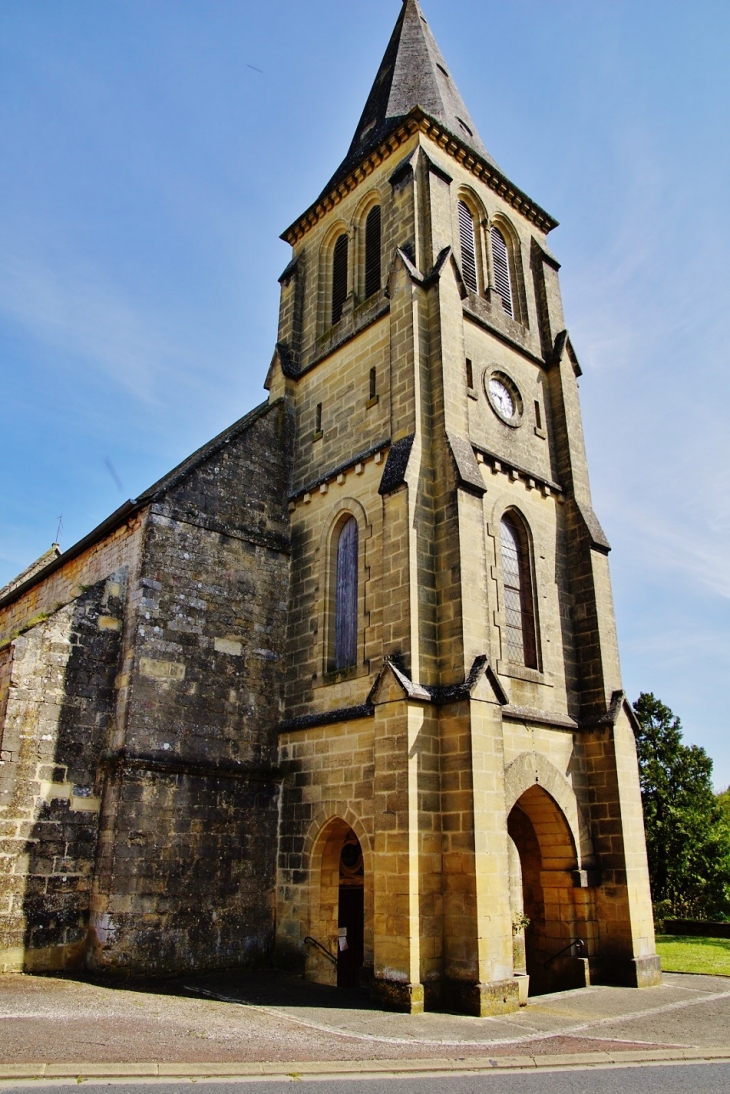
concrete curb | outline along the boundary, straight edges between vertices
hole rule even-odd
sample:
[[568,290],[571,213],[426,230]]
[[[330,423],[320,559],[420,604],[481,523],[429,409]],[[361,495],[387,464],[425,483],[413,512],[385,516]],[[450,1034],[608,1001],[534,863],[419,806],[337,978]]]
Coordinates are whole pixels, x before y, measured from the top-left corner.
[[116,1063],[82,1064],[76,1063],[0,1064],[0,1086],[11,1086],[19,1082],[43,1080],[73,1083],[127,1079],[132,1080],[250,1080],[266,1078],[279,1081],[321,1078],[432,1074],[463,1072],[477,1073],[498,1070],[566,1069],[676,1062],[730,1061],[730,1048],[714,1049],[685,1048],[679,1049],[632,1050],[614,1052],[576,1053],[533,1056],[474,1057],[470,1059],[443,1059],[359,1061],[317,1061],[281,1063]]

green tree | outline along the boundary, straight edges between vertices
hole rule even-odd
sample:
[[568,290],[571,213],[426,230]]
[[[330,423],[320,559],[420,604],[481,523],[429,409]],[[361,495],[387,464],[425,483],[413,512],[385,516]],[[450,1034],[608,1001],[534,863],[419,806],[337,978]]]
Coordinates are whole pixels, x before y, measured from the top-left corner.
[[717,795],[717,800],[726,825],[730,827],[730,786],[726,790]]
[[681,722],[670,709],[649,693],[642,693],[633,707],[641,729],[636,733],[652,895],[658,917],[710,918],[730,913],[730,829],[712,785],[712,760],[701,746],[683,744]]

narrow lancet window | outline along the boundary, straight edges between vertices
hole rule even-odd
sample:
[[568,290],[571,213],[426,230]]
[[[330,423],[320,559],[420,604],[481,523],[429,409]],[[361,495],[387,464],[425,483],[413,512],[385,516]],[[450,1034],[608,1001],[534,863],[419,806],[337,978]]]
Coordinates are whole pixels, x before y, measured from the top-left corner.
[[501,543],[506,623],[507,658],[510,662],[534,669],[538,668],[533,590],[528,545],[525,531],[513,516],[507,515],[501,520]]
[[338,323],[342,315],[343,307],[348,294],[348,236],[343,233],[337,240],[334,247],[333,256],[332,281],[332,325]]
[[368,298],[378,292],[381,287],[381,206],[375,206],[370,211],[366,220],[365,237],[365,297]]
[[467,288],[474,292],[478,292],[476,239],[473,214],[465,202],[460,201],[458,206],[462,275]]
[[491,231],[492,251],[495,285],[502,302],[503,309],[509,316],[514,318],[514,312],[513,293],[508,250],[504,236],[498,228],[493,227]]
[[341,529],[337,545],[335,630],[335,647],[334,668],[339,670],[353,666],[357,663],[358,570],[358,525],[355,517],[350,517]]

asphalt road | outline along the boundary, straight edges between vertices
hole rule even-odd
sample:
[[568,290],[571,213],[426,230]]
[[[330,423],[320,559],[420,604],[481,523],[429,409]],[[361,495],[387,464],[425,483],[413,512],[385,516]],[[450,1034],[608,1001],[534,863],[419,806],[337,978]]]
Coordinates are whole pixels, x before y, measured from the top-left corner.
[[[311,1094],[442,1094],[726,1094],[730,1089],[730,1063],[624,1067],[562,1071],[541,1071],[529,1073],[502,1073],[474,1075],[463,1074],[430,1076],[422,1075],[410,1078],[383,1076],[371,1079],[306,1078],[293,1076],[286,1082],[255,1081],[255,1085],[237,1080],[225,1082],[195,1083],[196,1094],[231,1094],[238,1089],[255,1094],[291,1094],[292,1083],[305,1082]],[[143,1084],[122,1082],[95,1084],[83,1082],[83,1088],[90,1094],[140,1094]],[[181,1094],[181,1083],[154,1082],[154,1094]],[[63,1083],[35,1083],[31,1087],[38,1094],[55,1094]],[[11,1086],[2,1085],[2,1090],[10,1094],[27,1094],[29,1085]]]

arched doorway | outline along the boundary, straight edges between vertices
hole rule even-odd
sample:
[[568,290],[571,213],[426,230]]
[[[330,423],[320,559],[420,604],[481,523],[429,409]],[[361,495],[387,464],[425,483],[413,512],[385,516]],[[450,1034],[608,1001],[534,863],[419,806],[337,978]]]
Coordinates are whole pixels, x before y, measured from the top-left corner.
[[[310,891],[310,910],[308,928],[310,943],[306,947],[305,976],[314,982],[345,987],[358,986],[365,953],[365,906],[366,900],[364,858],[361,843],[350,825],[340,815],[329,818],[319,830],[312,853],[311,862],[313,884]],[[369,920],[372,924],[372,906],[370,902]]]
[[[515,938],[515,972],[526,971],[530,977],[530,995],[585,985],[586,981],[585,958],[591,947],[591,925],[582,901],[576,903],[573,879],[578,866],[576,848],[570,828],[562,811],[554,799],[536,783],[522,794],[508,815],[508,831],[510,838],[510,888]],[[587,945],[580,957],[577,947],[570,948],[571,941],[579,938]]]
[[354,832],[350,829],[344,838],[339,860],[338,923],[338,951],[337,986],[343,988],[354,988],[359,986],[360,974],[363,965],[364,947],[364,866],[361,846]]

